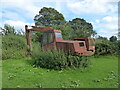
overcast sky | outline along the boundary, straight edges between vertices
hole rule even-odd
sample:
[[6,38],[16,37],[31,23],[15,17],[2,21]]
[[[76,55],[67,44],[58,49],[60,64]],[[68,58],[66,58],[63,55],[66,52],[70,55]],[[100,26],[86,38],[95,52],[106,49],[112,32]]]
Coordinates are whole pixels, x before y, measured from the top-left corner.
[[34,20],[33,20],[35,15],[38,14],[39,10],[44,7],[50,7],[54,8],[64,15],[64,16],[67,21],[71,20],[75,18],[84,18],[87,22],[91,22],[95,31],[100,35],[108,38],[114,35],[117,35],[118,31],[118,1],[120,0],[1,0],[0,3],[0,18],[1,16],[0,23],[0,27],[3,27],[5,23],[13,26],[18,30],[22,29],[23,30],[24,30],[24,26],[25,24],[30,25],[34,25]]

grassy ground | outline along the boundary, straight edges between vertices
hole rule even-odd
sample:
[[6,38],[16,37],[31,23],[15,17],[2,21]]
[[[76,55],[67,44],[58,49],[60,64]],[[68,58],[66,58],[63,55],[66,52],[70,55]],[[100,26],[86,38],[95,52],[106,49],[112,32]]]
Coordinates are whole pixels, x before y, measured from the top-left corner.
[[0,90],[2,87],[2,60],[0,60]]
[[88,68],[84,69],[70,69],[59,71],[51,70],[40,68],[33,68],[30,63],[32,60],[29,58],[17,60],[9,60],[3,61],[3,70],[2,77],[3,75],[2,83],[2,87],[5,88],[67,88],[65,87],[70,88],[117,88],[118,86],[118,58],[114,56],[103,56],[105,57],[95,58],[91,57],[92,61],[92,65]]

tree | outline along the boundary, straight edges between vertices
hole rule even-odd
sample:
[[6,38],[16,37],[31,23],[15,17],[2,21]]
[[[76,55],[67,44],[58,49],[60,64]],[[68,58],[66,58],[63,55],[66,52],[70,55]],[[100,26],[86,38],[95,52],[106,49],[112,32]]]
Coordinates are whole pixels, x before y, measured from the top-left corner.
[[[39,11],[39,15],[37,15],[34,17],[35,25],[37,26],[41,26],[39,27],[44,26],[49,26],[55,28],[53,29],[58,29],[62,31],[63,38],[68,39],[68,30],[66,29],[69,29],[69,26],[67,26],[67,21],[65,20],[63,15],[53,8],[50,8],[44,7]],[[38,39],[40,43],[40,37],[41,39],[40,35],[41,37],[41,33],[36,33],[34,37],[35,37],[34,40],[35,38],[38,42]]]
[[120,40],[120,30],[118,30],[118,40]]
[[35,25],[38,26],[51,26],[55,25],[59,26],[64,24],[65,23],[65,19],[64,19],[63,15],[53,8],[50,8],[44,7],[39,11],[39,15],[37,15],[34,17]]
[[92,24],[87,22],[83,19],[79,18],[76,18],[71,21],[69,21],[70,25],[73,30],[72,33],[74,38],[75,37],[91,37],[93,34],[93,37],[96,33],[97,34],[93,29],[93,28]]
[[96,39],[107,40],[108,40],[107,37],[105,37],[98,35],[98,38]]
[[4,33],[5,35],[10,34],[17,34],[15,32],[15,28],[14,27],[7,24],[6,25],[5,23],[4,28],[5,29],[1,28],[3,34]]
[[113,42],[117,41],[117,37],[116,36],[112,36],[109,38],[111,42]]
[[92,24],[87,22],[83,19],[79,18],[76,18],[71,21],[67,21],[65,20],[63,15],[53,8],[51,8],[43,7],[39,12],[39,14],[34,17],[35,25],[37,26],[41,26],[39,27],[44,26],[49,26],[54,28],[55,29],[61,30],[62,32],[63,38],[68,39],[70,39],[76,37],[88,37],[95,36],[97,34],[96,31],[93,30],[93,28]]

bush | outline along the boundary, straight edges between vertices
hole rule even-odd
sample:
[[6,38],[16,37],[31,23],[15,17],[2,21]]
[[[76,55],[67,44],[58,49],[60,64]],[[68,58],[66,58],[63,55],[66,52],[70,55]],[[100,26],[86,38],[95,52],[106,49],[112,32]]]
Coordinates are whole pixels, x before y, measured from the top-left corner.
[[3,35],[2,38],[2,58],[3,60],[8,59],[22,58],[27,56],[27,47],[25,37],[21,35],[7,34],[9,35]]
[[114,55],[118,54],[118,42],[117,41],[115,42],[111,42],[107,40],[96,39],[98,40],[96,40],[95,51],[95,56],[106,55]]
[[34,47],[34,51],[32,53],[32,57],[34,61],[34,65],[37,66],[45,68],[52,69],[61,70],[62,68],[75,67],[86,67],[90,64],[88,59],[87,58],[87,57],[72,56],[68,56],[63,52],[62,51],[60,52],[56,50],[52,51],[46,51],[42,50],[39,46],[39,50],[38,48],[35,49]]
[[118,40],[117,43],[118,49],[117,47],[118,51],[118,56],[120,53],[120,40]]

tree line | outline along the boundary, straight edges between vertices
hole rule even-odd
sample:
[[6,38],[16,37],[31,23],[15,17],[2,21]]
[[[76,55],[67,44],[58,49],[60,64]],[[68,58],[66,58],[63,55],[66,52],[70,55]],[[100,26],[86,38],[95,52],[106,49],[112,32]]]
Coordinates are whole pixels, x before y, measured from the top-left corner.
[[35,25],[40,27],[42,26],[49,27],[47,26],[52,27],[54,27],[52,28],[58,29],[62,31],[63,38],[68,39],[74,38],[77,37],[88,37],[95,36],[97,34],[95,30],[93,30],[93,28],[92,24],[81,18],[76,18],[70,21],[66,21],[63,15],[59,12],[53,8],[51,8],[43,7],[39,12],[39,14],[35,15],[34,19],[35,23]]

